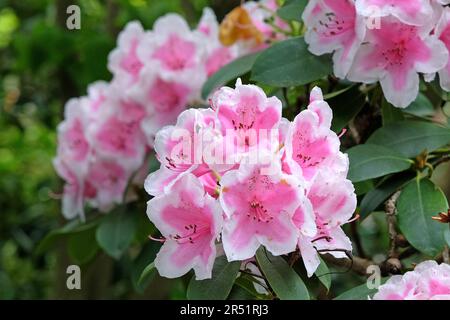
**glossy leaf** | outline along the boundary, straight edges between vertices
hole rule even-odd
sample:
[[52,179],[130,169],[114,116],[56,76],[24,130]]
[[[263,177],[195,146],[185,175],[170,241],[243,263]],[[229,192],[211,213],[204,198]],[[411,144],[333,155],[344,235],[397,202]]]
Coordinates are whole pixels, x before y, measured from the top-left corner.
[[379,129],[368,139],[367,143],[384,146],[390,148],[407,157],[415,157],[425,150],[430,152],[450,143],[450,128],[443,127],[436,124],[418,121],[401,121],[399,122],[391,123]]
[[223,300],[227,298],[230,293],[239,271],[241,263],[240,261],[228,262],[225,256],[217,257],[213,269],[212,279],[197,281],[194,275],[190,280],[187,291],[187,298],[191,300],[198,300],[202,299],[215,300]]
[[108,214],[101,223],[97,230],[96,237],[97,241],[101,248],[105,250],[106,253],[115,258],[118,259],[129,246],[134,238],[137,227],[135,216],[132,212],[126,212],[123,207],[117,210]]
[[297,273],[288,264],[282,257],[275,257],[261,247],[257,252],[256,258],[262,271],[270,285],[280,300],[309,300],[309,293],[303,281]]
[[216,89],[241,76],[250,71],[259,53],[254,53],[239,58],[226,65],[219,70],[215,73],[207,80],[203,86],[202,91],[202,97],[205,99]]
[[447,225],[435,221],[431,218],[440,212],[447,211],[448,205],[446,198],[442,191],[437,187],[428,179],[415,179],[404,188],[397,202],[398,225],[401,231],[413,247],[430,256],[434,256],[443,250],[445,243],[444,232]]
[[328,55],[320,56],[315,56],[308,51],[307,46],[302,36],[289,39],[279,42],[270,47],[261,53],[256,60],[252,68],[252,80],[276,87],[286,87],[303,85],[322,78],[332,73],[331,59]]
[[350,168],[348,177],[352,182],[357,182],[379,177],[389,174],[406,170],[411,166],[412,161],[392,150],[384,147],[376,145],[364,144],[352,148],[347,151],[350,161]]

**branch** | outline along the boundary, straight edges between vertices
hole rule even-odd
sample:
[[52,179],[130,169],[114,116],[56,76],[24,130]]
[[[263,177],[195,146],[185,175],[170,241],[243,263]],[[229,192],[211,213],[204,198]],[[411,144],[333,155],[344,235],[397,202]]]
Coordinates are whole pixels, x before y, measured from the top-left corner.
[[330,254],[325,254],[320,256],[327,262],[335,266],[345,268],[351,270],[359,275],[368,276],[367,272],[367,268],[372,265],[377,265],[373,261],[354,256],[353,261],[349,259],[345,258],[336,258]]
[[385,211],[387,216],[388,230],[390,242],[389,258],[398,258],[398,256],[396,244],[396,240],[398,236],[395,225],[396,225],[396,202],[399,197],[401,192],[397,190],[385,203]]

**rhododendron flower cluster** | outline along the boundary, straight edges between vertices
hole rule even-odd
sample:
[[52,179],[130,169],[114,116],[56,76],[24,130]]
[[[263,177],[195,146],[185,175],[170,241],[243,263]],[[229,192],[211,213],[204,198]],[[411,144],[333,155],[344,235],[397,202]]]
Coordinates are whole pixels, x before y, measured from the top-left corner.
[[390,278],[386,283],[379,287],[378,291],[374,296],[374,300],[450,300],[450,265],[443,263],[439,265],[436,261],[426,261],[417,265],[413,271],[408,272],[403,275],[396,275]]
[[299,249],[310,277],[320,264],[318,252],[328,252],[337,257],[345,257],[345,251],[352,251],[351,242],[342,230],[342,225],[350,221],[356,208],[356,197],[352,183],[346,179],[349,164],[347,156],[340,152],[340,139],[331,129],[332,111],[325,101],[319,88],[313,89],[309,106],[291,122],[281,116],[282,104],[277,97],[267,97],[262,89],[254,85],[243,85],[239,79],[235,88],[223,87],[213,94],[210,109],[189,109],[180,114],[175,125],[166,127],[157,133],[154,146],[162,166],[159,170],[149,175],[145,183],[146,192],[155,197],[148,202],[148,216],[162,234],[162,238],[153,238],[164,243],[155,260],[155,265],[161,275],[168,277],[179,277],[194,268],[197,279],[210,278],[218,246],[223,246],[223,250],[229,261],[253,259],[258,248],[262,246],[274,255],[284,255]]
[[388,101],[397,107],[404,108],[410,105],[417,97],[419,90],[419,74],[424,74],[424,79],[430,81],[435,73],[439,73],[440,82],[443,89],[450,90],[449,76],[450,20],[450,8],[444,7],[449,1],[429,0],[410,0],[406,1],[388,0],[310,0],[303,14],[303,19],[307,27],[305,38],[311,52],[317,55],[328,53],[333,54],[334,72],[337,77],[369,84],[379,82]]
[[[108,67],[114,76],[111,82],[97,82],[88,87],[88,96],[71,100],[66,104],[65,118],[59,127],[58,136],[58,154],[54,161],[55,169],[66,182],[63,198],[63,213],[67,218],[84,217],[84,205],[87,201],[92,207],[107,211],[124,200],[124,193],[132,177],[137,176],[132,182],[142,184],[140,172],[146,174],[146,156],[153,146],[156,133],[165,125],[173,124],[180,113],[190,105],[202,103],[200,92],[205,80],[223,66],[239,56],[257,49],[262,44],[248,40],[244,41],[240,40],[229,46],[224,46],[219,40],[219,25],[212,10],[206,7],[196,29],[192,30],[181,16],[174,14],[168,14],[158,19],[150,31],[145,31],[139,22],[130,22],[119,35],[116,48],[109,54]],[[277,9],[274,1],[267,1],[261,4],[249,3],[245,5],[247,14],[265,42],[265,37],[273,36],[264,20],[271,11],[267,8]]]

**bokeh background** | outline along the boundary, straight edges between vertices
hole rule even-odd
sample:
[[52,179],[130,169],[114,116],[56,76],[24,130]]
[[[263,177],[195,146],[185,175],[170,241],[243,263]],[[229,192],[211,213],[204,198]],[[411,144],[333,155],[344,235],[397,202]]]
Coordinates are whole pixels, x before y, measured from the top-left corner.
[[[72,97],[84,95],[88,84],[97,80],[111,80],[106,67],[108,53],[114,48],[117,35],[126,23],[137,18],[146,29],[150,29],[155,19],[168,12],[177,12],[184,16],[191,25],[196,25],[204,6],[211,6],[220,19],[241,1],[230,0],[82,0],[78,1],[56,0],[0,0],[0,299],[97,298],[159,298],[182,299],[186,298],[186,287],[189,277],[171,280],[156,277],[148,287],[138,288],[136,280],[146,263],[145,253],[154,254],[155,248],[150,244],[132,257],[126,256],[116,261],[99,251],[89,263],[83,266],[82,290],[69,291],[66,287],[66,266],[72,263],[64,238],[58,239],[54,245],[45,250],[36,250],[46,234],[66,223],[61,215],[58,197],[62,189],[62,184],[53,169],[51,161],[56,151],[56,127],[62,119],[65,101]],[[374,257],[380,252],[386,252],[388,245],[384,213],[380,212],[358,226],[363,248]],[[334,274],[333,290],[336,294],[363,281],[351,273]],[[81,30],[66,30],[66,7],[75,3],[81,7]],[[246,293],[236,290],[232,294],[231,298],[246,298]],[[444,187],[447,178],[439,184]]]

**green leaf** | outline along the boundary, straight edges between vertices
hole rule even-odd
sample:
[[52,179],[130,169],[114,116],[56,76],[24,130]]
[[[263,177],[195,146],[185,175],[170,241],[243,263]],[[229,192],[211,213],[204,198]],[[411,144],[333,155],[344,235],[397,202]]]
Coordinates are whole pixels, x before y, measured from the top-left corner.
[[398,225],[401,231],[413,247],[430,256],[434,256],[443,250],[445,243],[444,236],[444,230],[449,226],[436,222],[431,218],[440,212],[447,211],[448,205],[446,198],[442,191],[437,187],[428,179],[421,179],[417,178],[406,186],[402,192],[397,202]]
[[402,110],[393,106],[393,105],[388,102],[387,102],[385,98],[383,98],[382,105],[382,115],[383,125],[387,125],[387,124],[404,120],[404,116]]
[[430,116],[434,114],[434,109],[433,105],[429,99],[423,93],[419,93],[419,94],[416,100],[409,106],[405,109],[402,111],[419,117],[425,117]]
[[307,0],[288,0],[284,5],[277,10],[277,13],[279,17],[287,21],[301,21],[302,14],[307,4]]
[[[369,289],[366,283],[362,285],[358,286],[351,289],[341,294],[335,298],[333,299],[336,300],[368,300],[369,297],[372,298],[374,294],[378,292],[378,289]],[[387,280],[387,278],[383,278],[380,282],[381,285],[385,283]]]
[[117,259],[118,259],[129,246],[134,238],[137,227],[135,216],[132,212],[126,212],[126,208],[119,208],[121,209],[109,213],[103,220],[97,230],[96,237],[98,243],[103,250],[109,255]]
[[36,254],[39,255],[43,254],[45,251],[49,250],[51,246],[55,244],[55,242],[68,235],[80,232],[94,228],[99,224],[99,220],[95,220],[91,222],[84,223],[79,220],[74,220],[69,222],[61,228],[53,230],[46,235],[39,243],[36,249]]
[[282,257],[275,257],[261,247],[257,252],[256,258],[262,271],[270,285],[280,300],[309,300],[309,293],[303,281],[297,273],[288,264]]
[[374,187],[374,185],[373,180],[366,180],[355,183],[354,182],[355,192],[357,196],[359,196],[364,195],[371,191]]
[[338,133],[358,114],[363,107],[365,103],[366,98],[364,94],[359,90],[357,86],[353,86],[348,90],[338,95],[326,100],[329,104],[333,111],[332,130]]
[[152,280],[155,275],[156,270],[155,267],[154,262],[152,262],[146,266],[142,272],[137,283],[139,285],[143,285],[141,284],[147,283]]
[[321,257],[319,257],[320,261],[320,264],[315,272],[315,274],[318,278],[320,282],[324,285],[328,292],[331,286],[331,275],[328,267],[324,261]]
[[385,147],[376,145],[364,144],[352,148],[347,151],[350,161],[350,167],[348,177],[352,182],[357,182],[379,177],[389,174],[403,171],[408,169],[413,162],[394,151]]
[[187,291],[187,298],[190,300],[225,300],[230,293],[239,272],[241,261],[228,262],[226,256],[221,256],[216,259],[213,270],[212,279],[197,281],[194,275],[190,280]]
[[368,139],[367,143],[385,146],[394,150],[407,157],[415,157],[425,150],[430,152],[450,143],[450,129],[431,123],[416,121],[401,121],[399,122],[391,123],[379,129]]
[[69,236],[68,243],[68,251],[69,255],[73,260],[77,264],[82,265],[88,263],[95,256],[98,251],[99,247],[95,239],[96,230],[93,228],[87,230],[75,233]]
[[134,287],[137,292],[143,293],[148,286],[151,282],[156,274],[153,263],[157,253],[161,247],[160,243],[152,241],[146,244],[142,249],[137,258],[133,261],[131,271],[131,276],[132,282]]
[[205,100],[211,92],[219,87],[223,86],[230,81],[239,77],[245,74],[251,70],[254,63],[259,54],[260,53],[254,53],[239,58],[226,65],[219,70],[215,73],[207,80],[203,86],[202,91],[202,96]]
[[320,56],[315,56],[308,51],[307,45],[302,37],[296,37],[276,43],[261,53],[256,60],[252,68],[252,75],[251,79],[271,86],[280,87],[286,87],[304,85],[316,80],[320,79],[332,73],[332,66],[330,57],[328,55]]
[[368,215],[374,211],[395,192],[415,177],[415,174],[411,172],[406,172],[404,173],[396,174],[383,181],[377,186],[366,194],[362,200],[360,206],[360,212],[361,220],[365,219]]
[[263,299],[267,298],[267,295],[265,295],[261,294],[256,291],[254,283],[258,285],[259,281],[263,281],[255,278],[250,275],[244,274],[243,274],[236,280],[235,284],[243,289],[253,296],[259,299]]

